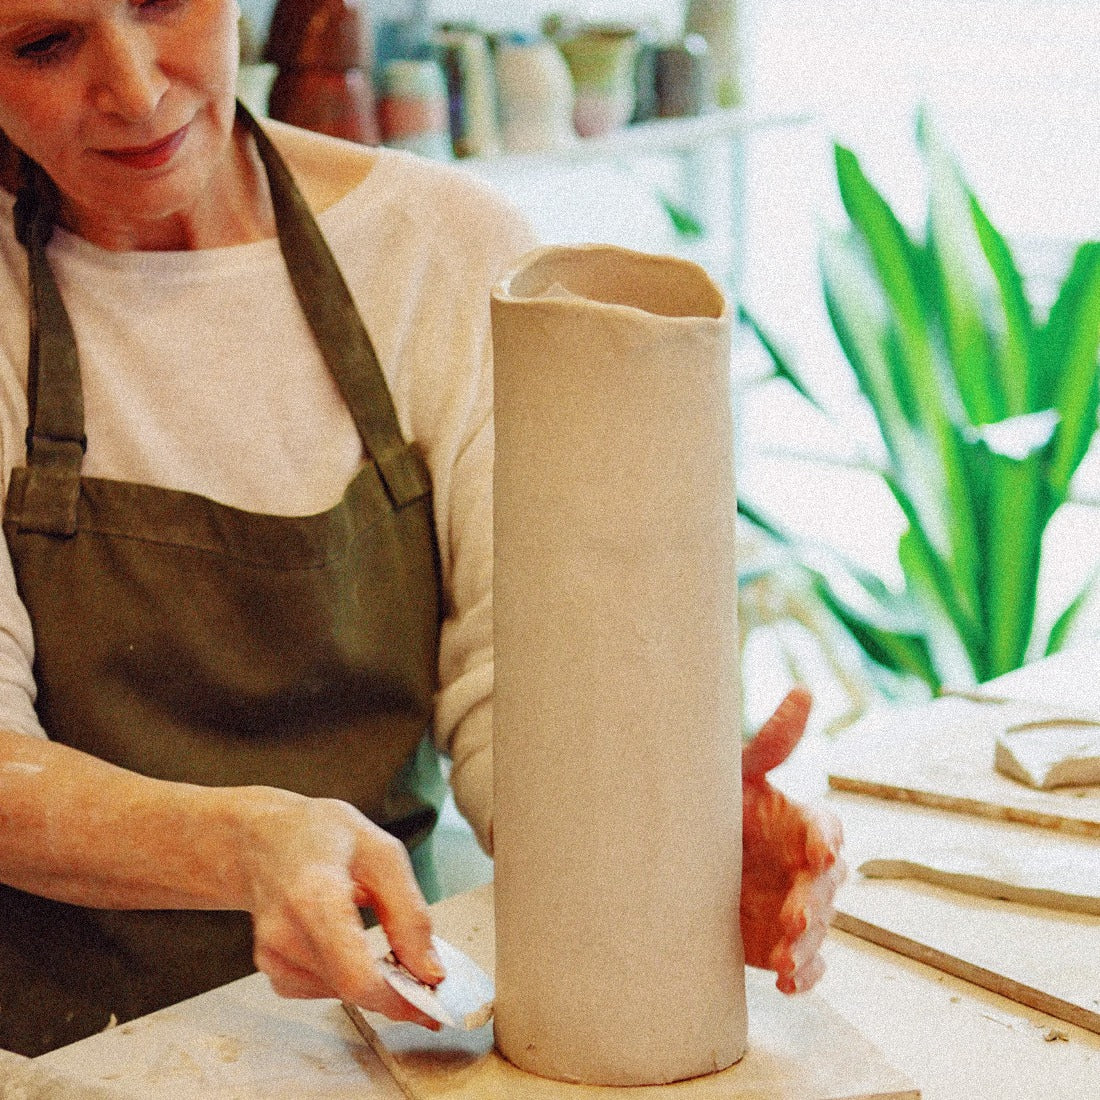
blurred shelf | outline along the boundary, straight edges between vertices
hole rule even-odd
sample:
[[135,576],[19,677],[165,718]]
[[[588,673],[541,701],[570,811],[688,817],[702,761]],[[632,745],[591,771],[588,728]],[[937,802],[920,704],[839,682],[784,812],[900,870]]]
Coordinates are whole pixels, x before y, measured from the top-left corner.
[[[546,244],[598,240],[659,252],[672,252],[700,264],[736,298],[739,293],[743,270],[743,245],[746,234],[746,138],[811,123],[810,113],[769,111],[750,106],[708,112],[699,116],[641,122],[597,138],[578,138],[566,146],[533,153],[504,153],[493,157],[461,159],[455,165],[503,191],[529,215]],[[702,237],[674,234],[668,212],[659,207],[665,198],[674,202],[703,229]],[[674,168],[675,182],[653,168],[660,164]]]
[[738,140],[752,133],[780,127],[803,125],[812,119],[808,113],[768,112],[753,108],[714,110],[695,117],[654,120],[631,125],[602,137],[580,138],[565,146],[533,153],[504,153],[492,157],[463,159],[456,163],[490,179],[496,175],[580,166],[597,161],[667,153],[687,153],[713,142]]

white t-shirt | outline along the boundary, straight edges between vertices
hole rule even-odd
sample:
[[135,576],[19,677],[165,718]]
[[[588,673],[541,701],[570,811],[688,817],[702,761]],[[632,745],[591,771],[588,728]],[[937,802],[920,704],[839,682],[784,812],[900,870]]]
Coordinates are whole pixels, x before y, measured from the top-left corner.
[[[109,252],[59,228],[47,253],[73,323],[81,362],[88,444],[83,473],[194,492],[234,507],[272,514],[307,515],[337,503],[363,460],[361,442],[294,296],[277,241],[187,252]],[[492,571],[492,420],[490,290],[500,276],[535,240],[519,213],[460,171],[399,152],[355,147],[367,173],[361,183],[318,215],[318,222],[345,276],[383,367],[402,430],[423,452],[433,479],[435,517],[446,597],[435,722],[438,745],[454,759],[452,782],[459,807],[486,844],[491,811]],[[0,456],[6,495],[11,469],[26,462],[28,315],[25,253],[12,234],[11,196],[0,191]],[[45,737],[34,710],[33,637],[27,613],[17,594],[6,544],[0,541],[0,727]],[[334,141],[273,125],[269,129],[275,144]],[[338,142],[345,167],[350,148]]]

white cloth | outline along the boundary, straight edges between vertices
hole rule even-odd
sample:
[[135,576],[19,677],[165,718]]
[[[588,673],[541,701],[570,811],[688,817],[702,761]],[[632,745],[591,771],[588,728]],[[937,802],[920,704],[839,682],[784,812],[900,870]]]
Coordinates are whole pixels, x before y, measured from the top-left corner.
[[[58,229],[47,253],[77,333],[89,442],[83,473],[189,491],[250,511],[290,515],[315,513],[335,505],[363,459],[361,444],[294,296],[276,240],[190,252],[109,252]],[[419,445],[430,468],[447,606],[442,635],[435,729],[439,747],[453,757],[452,781],[457,804],[486,846],[491,809],[492,573],[492,414],[489,306],[491,285],[534,240],[520,214],[460,171],[391,150],[363,150],[365,179],[317,217],[347,281],[378,353],[405,437]],[[11,197],[0,191],[0,450],[5,495],[11,469],[25,462],[27,323],[26,256],[12,234]],[[29,617],[17,594],[6,543],[0,547],[0,727],[45,736],[34,712],[33,640]]]

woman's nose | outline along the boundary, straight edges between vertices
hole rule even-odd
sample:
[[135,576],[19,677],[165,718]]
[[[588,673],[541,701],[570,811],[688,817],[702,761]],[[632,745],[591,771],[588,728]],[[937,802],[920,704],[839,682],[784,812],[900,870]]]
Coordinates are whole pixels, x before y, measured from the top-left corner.
[[152,115],[168,86],[168,81],[161,69],[155,44],[141,27],[130,27],[106,29],[94,63],[96,67],[94,76],[95,104],[98,110],[132,121],[140,121]]

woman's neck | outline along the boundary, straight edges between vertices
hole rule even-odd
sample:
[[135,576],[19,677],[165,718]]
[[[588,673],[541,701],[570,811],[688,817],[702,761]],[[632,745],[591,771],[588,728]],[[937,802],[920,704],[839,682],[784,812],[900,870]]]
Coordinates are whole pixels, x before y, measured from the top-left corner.
[[70,223],[63,200],[62,221],[68,228],[103,248],[116,251],[182,251],[230,246],[268,239],[277,235],[266,174],[250,134],[239,124],[234,127],[223,168],[189,207],[160,218],[143,221],[130,221],[117,225],[76,217]]
[[276,229],[266,174],[250,134],[238,124],[233,130],[223,165],[190,205],[162,216],[145,219],[128,218],[117,220],[78,208],[62,195],[59,220],[62,227],[110,251],[186,251],[244,244],[275,237]]

